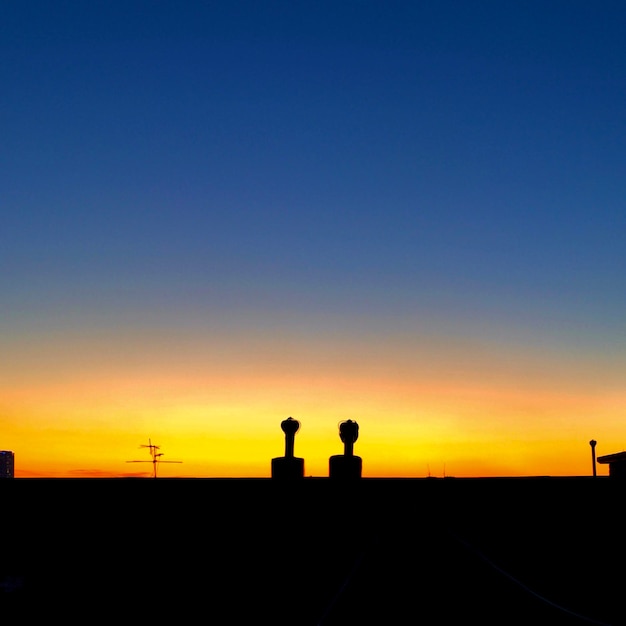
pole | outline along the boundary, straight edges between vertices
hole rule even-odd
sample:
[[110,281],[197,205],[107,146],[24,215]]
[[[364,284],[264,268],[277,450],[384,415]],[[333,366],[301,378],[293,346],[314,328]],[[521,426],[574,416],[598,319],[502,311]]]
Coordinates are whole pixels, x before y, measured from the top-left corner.
[[596,462],[595,447],[597,443],[596,441],[592,439],[589,443],[591,447],[592,453],[592,468],[593,476],[596,477]]

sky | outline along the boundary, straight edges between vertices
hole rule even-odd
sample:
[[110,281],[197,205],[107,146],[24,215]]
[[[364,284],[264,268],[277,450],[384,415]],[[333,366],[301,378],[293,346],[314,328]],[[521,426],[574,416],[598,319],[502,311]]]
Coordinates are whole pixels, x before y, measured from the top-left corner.
[[411,1],[70,1],[8,0],[0,10],[0,209],[0,449],[15,451],[15,477],[151,476],[148,439],[163,453],[160,477],[270,477],[271,459],[286,453],[281,421],[290,416],[300,422],[294,449],[309,476],[328,476],[329,457],[344,452],[337,425],[348,418],[360,424],[354,453],[362,458],[364,477],[590,475],[592,468],[589,440],[596,439],[598,457],[626,449],[626,106],[626,3],[615,1],[543,0]]

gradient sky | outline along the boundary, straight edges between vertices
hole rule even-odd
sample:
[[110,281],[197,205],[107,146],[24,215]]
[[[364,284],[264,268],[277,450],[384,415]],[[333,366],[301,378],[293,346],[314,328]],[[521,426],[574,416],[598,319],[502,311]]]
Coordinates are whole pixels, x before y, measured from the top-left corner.
[[125,463],[150,456],[140,445],[151,439],[174,464],[160,466],[160,476],[269,477],[271,458],[285,453],[280,421],[291,415],[302,423],[294,445],[308,475],[327,476],[329,456],[343,452],[337,423],[351,418],[361,425],[354,452],[362,457],[365,477],[588,475],[592,470],[589,440],[596,439],[598,456],[626,449],[626,4],[620,1],[267,1],[10,1],[0,9],[0,144],[0,448],[16,452],[16,477],[149,475],[152,467]]

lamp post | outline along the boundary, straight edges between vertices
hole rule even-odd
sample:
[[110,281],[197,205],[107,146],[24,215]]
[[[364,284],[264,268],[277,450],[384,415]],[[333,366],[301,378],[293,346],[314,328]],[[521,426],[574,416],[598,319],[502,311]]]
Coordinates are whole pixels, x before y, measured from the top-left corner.
[[589,443],[591,447],[592,453],[592,466],[593,476],[596,477],[596,461],[595,448],[597,443],[596,441],[592,439]]

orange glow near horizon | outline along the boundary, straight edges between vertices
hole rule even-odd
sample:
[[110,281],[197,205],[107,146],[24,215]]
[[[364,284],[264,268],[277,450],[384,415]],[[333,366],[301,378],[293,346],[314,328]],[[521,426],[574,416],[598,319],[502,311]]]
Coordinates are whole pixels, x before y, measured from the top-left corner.
[[[598,439],[597,456],[622,449],[626,431],[622,424],[626,395],[569,365],[549,368],[521,352],[514,364],[492,355],[469,358],[451,350],[447,360],[411,357],[411,350],[392,343],[367,354],[356,344],[327,346],[311,344],[293,351],[272,348],[269,340],[234,345],[235,358],[222,345],[217,354],[190,347],[168,358],[171,345],[154,343],[143,351],[124,352],[124,345],[70,343],[65,339],[39,350],[37,359],[18,361],[5,372],[0,416],[1,448],[16,452],[16,476],[93,477],[151,475],[151,464],[128,464],[128,460],[150,457],[140,446],[150,438],[162,448],[163,460],[181,460],[182,464],[160,464],[159,475],[177,477],[269,477],[271,458],[284,455],[284,437],[279,423],[290,415],[302,423],[296,438],[295,455],[305,459],[305,475],[327,477],[329,456],[343,452],[337,426],[343,419],[356,419],[361,429],[353,452],[363,458],[363,477],[586,475],[591,473],[590,439]],[[606,466],[598,466],[598,474],[608,473]]]

